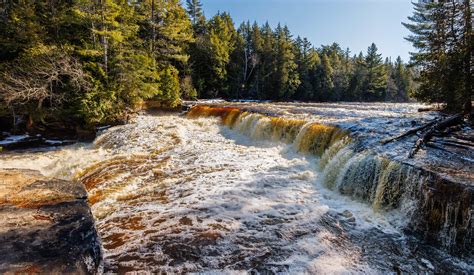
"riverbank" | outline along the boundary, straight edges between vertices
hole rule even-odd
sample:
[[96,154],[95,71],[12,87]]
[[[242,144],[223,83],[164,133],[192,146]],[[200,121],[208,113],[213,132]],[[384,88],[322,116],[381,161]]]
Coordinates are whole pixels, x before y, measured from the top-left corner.
[[81,183],[49,178],[34,170],[8,169],[0,169],[0,256],[0,272],[23,273],[70,273],[95,274],[100,270],[102,261],[101,245],[90,209],[87,203],[87,193]]

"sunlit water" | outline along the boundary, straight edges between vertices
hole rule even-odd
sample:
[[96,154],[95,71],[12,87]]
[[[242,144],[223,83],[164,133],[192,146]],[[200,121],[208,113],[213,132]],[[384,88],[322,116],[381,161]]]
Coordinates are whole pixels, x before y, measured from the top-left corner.
[[145,271],[227,273],[237,272],[282,273],[349,273],[426,272],[436,270],[470,270],[470,266],[439,251],[419,244],[417,240],[404,234],[402,230],[406,217],[397,210],[387,212],[377,211],[369,205],[338,194],[320,183],[330,173],[320,171],[319,158],[298,153],[294,145],[258,140],[219,124],[217,119],[209,118],[190,119],[176,115],[138,116],[136,123],[109,129],[92,144],[75,145],[51,151],[9,153],[0,157],[0,167],[11,167],[37,169],[47,176],[80,180],[88,187],[90,203],[104,247],[106,272]]

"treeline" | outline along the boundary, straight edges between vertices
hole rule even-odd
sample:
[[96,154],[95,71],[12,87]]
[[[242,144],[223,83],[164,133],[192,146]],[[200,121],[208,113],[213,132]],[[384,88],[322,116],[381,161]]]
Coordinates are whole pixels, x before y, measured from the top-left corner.
[[407,101],[414,87],[412,70],[398,57],[393,63],[390,59],[383,60],[374,43],[370,46],[365,54],[351,55],[349,49],[342,50],[337,43],[316,48],[305,38],[298,37],[294,38],[287,27],[279,25],[273,30],[268,23],[261,26],[255,23],[243,22],[237,30],[230,15],[226,13],[217,14],[208,21],[204,17],[199,0],[187,0],[187,8],[191,18],[196,39],[191,45],[190,52],[193,83],[200,97],[207,98],[221,97],[221,98],[323,101]]
[[178,0],[157,1],[95,0],[78,0],[64,1],[58,0],[26,1],[6,0],[0,2],[0,107],[5,115],[28,116],[28,124],[55,121],[69,121],[79,125],[90,125],[113,122],[124,118],[128,110],[136,108],[146,99],[157,99],[167,106],[173,107],[179,105],[181,86],[186,85],[184,74],[189,58],[187,51],[189,43],[193,41],[192,25],[186,12]]
[[50,0],[36,1],[2,0],[0,4],[0,117],[22,118],[29,126],[60,121],[65,125],[93,125],[120,121],[132,110],[138,108],[146,100],[154,100],[166,107],[178,106],[182,98],[190,99],[199,98],[254,99],[324,101],[406,101],[414,89],[412,70],[398,58],[393,62],[389,59],[383,60],[373,43],[364,54],[353,55],[336,44],[316,48],[305,38],[294,38],[286,26],[270,27],[268,23],[263,25],[244,23],[236,29],[229,13],[220,13],[207,20],[198,0],[187,0],[185,8],[178,0]]
[[410,23],[403,23],[413,34],[407,38],[419,52],[412,53],[412,62],[420,71],[418,79],[420,85],[413,96],[422,101],[446,103],[447,109],[457,112],[471,113],[472,109],[473,84],[474,52],[474,36],[472,30],[472,14],[473,4],[472,0],[424,0],[414,4],[414,11],[413,16],[409,17]]

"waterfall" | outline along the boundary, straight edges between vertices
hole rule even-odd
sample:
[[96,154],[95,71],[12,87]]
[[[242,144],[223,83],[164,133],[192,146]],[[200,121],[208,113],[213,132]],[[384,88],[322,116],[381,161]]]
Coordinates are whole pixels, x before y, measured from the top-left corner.
[[333,126],[320,124],[312,122],[307,122],[303,120],[288,119],[279,117],[273,117],[257,113],[248,112],[233,108],[221,107],[217,108],[204,106],[193,106],[186,115],[190,118],[207,117],[219,117],[224,125],[256,140],[268,140],[281,142],[294,145],[298,152],[320,156],[333,144],[348,136],[348,132],[337,127]]
[[329,148],[321,160],[322,175],[320,180],[322,184],[331,189],[364,201],[370,202],[375,210],[399,208],[402,197],[405,191],[408,199],[411,195],[410,188],[420,182],[425,181],[421,177],[420,172],[410,166],[402,165],[401,163],[384,158],[368,152],[357,153],[349,146],[341,148],[342,142]]
[[445,181],[431,172],[386,158],[368,150],[356,150],[356,144],[347,131],[334,126],[280,117],[274,117],[258,113],[243,111],[237,108],[223,107],[194,106],[187,114],[188,118],[209,117],[220,117],[223,124],[254,139],[277,141],[292,145],[300,153],[318,156],[321,173],[318,180],[323,186],[347,196],[369,203],[375,211],[389,211],[397,208],[406,216],[409,229],[428,241],[439,244],[450,250],[454,249],[465,250],[473,243],[474,219],[473,200],[473,191],[460,188],[458,195],[455,183],[447,190]]
[[265,140],[278,141],[293,145],[298,152],[322,157],[319,162],[322,172],[320,181],[325,186],[342,194],[371,203],[375,209],[390,209],[399,207],[401,197],[405,188],[404,184],[411,181],[415,182],[419,180],[418,176],[408,168],[404,168],[401,164],[368,152],[356,153],[353,148],[352,140],[346,131],[337,127],[310,122],[279,117],[273,117],[257,113],[246,112],[235,108],[198,106],[194,106],[188,113],[188,117],[192,118],[203,117],[219,117],[224,125],[256,140]]

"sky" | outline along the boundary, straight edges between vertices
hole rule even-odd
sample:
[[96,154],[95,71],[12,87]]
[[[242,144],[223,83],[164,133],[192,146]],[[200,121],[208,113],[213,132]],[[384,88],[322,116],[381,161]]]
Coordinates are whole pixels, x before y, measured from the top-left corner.
[[400,55],[404,61],[409,61],[409,52],[413,50],[411,44],[403,39],[409,32],[402,26],[401,22],[407,22],[407,16],[412,15],[412,5],[410,0],[202,0],[203,7],[206,17],[210,18],[218,12],[229,12],[237,26],[244,21],[257,21],[260,25],[268,21],[273,28],[280,22],[283,25],[287,25],[294,36],[306,37],[317,47],[335,42],[339,43],[342,49],[349,47],[353,55],[361,51],[366,52],[369,45],[374,42],[384,57],[390,57],[394,59]]

